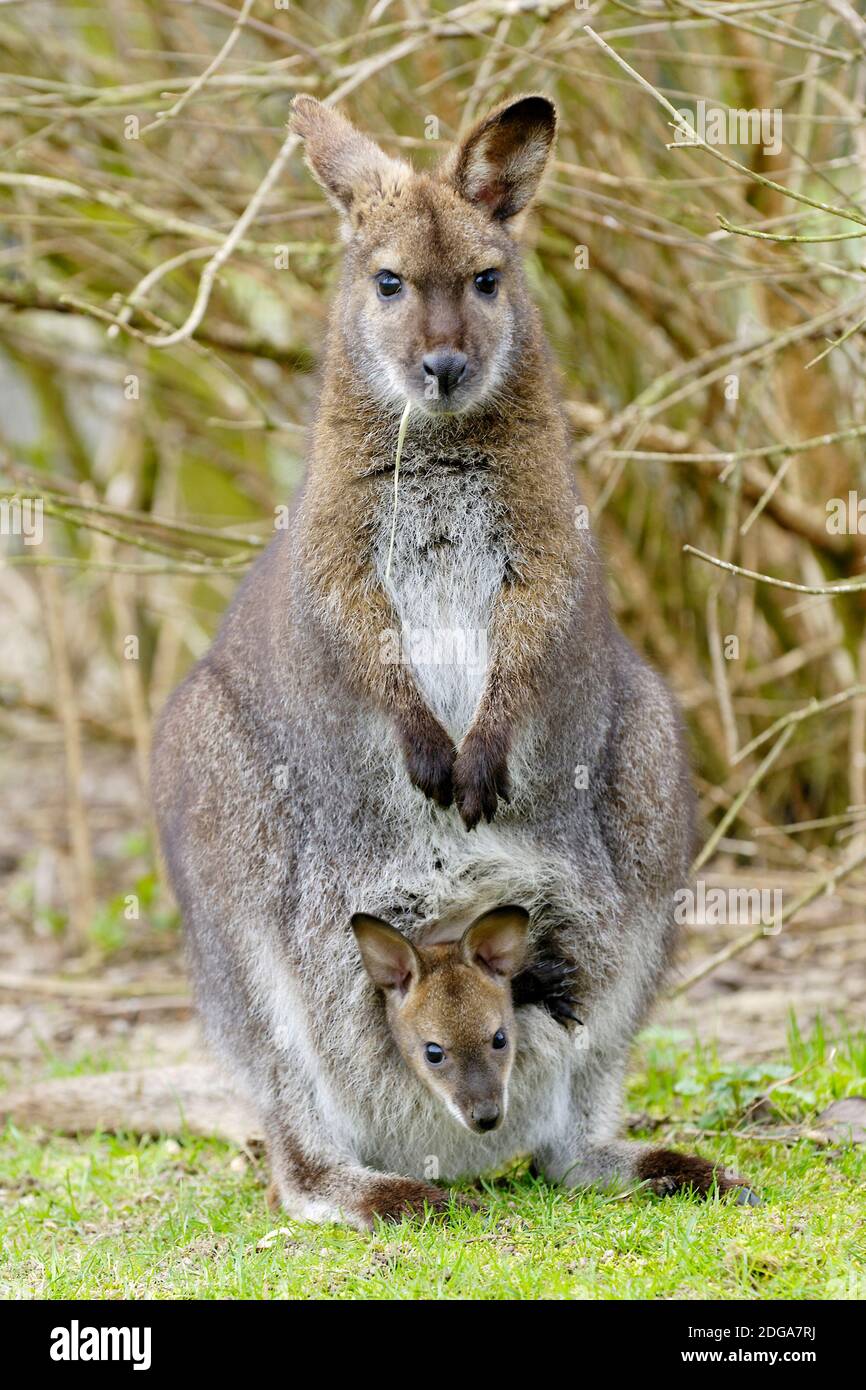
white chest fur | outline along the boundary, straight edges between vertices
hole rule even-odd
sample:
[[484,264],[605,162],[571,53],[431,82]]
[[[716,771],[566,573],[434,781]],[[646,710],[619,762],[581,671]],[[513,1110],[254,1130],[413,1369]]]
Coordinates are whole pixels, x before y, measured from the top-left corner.
[[400,479],[394,547],[389,579],[384,581],[392,516],[390,507],[383,508],[382,523],[376,547],[377,570],[396,612],[400,630],[383,638],[383,659],[407,661],[428,705],[456,741],[470,725],[484,683],[490,652],[490,625],[494,601],[505,572],[505,546],[489,473],[482,468],[460,468],[435,465],[405,472]]

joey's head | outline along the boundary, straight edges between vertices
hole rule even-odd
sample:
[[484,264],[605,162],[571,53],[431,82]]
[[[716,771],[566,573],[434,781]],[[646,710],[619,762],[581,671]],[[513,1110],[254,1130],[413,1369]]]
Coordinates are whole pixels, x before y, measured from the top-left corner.
[[304,140],[307,164],[341,214],[346,250],[344,277],[336,312],[345,354],[375,400],[395,408],[408,401],[429,415],[458,414],[479,406],[518,378],[525,365],[526,340],[532,315],[514,232],[542,177],[555,136],[556,108],[546,96],[530,95],[507,101],[479,120],[433,174],[418,174],[405,161],[388,156],[340,115],[305,94],[294,99],[292,124]]
[[508,906],[486,913],[470,926],[459,941],[420,949],[382,919],[357,913],[351,921],[367,973],[384,994],[388,1024],[405,1062],[461,1123],[474,1132],[483,1133],[497,1128],[505,1117],[515,1045],[515,1024],[510,981],[521,965],[526,949],[528,915],[523,908]]

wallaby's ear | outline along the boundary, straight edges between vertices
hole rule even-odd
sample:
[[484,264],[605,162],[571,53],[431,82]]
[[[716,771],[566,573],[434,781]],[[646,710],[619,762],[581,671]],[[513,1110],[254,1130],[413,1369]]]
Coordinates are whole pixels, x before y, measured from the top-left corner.
[[461,953],[466,964],[479,966],[495,976],[510,978],[518,971],[523,961],[526,950],[529,915],[524,908],[510,905],[492,910],[479,917],[465,932],[461,942]]
[[420,976],[420,958],[413,944],[397,929],[377,917],[361,913],[353,914],[351,923],[367,973],[376,986],[383,989],[394,989],[403,996]]
[[306,161],[314,176],[344,217],[350,231],[361,225],[364,209],[398,187],[411,173],[409,166],[402,161],[390,158],[368,137],[359,132],[344,116],[305,94],[293,98],[291,124],[294,131],[304,140]]
[[547,162],[556,133],[557,113],[554,103],[542,95],[528,95],[503,103],[481,119],[448,157],[443,168],[443,174],[466,200],[488,210],[492,219],[504,222],[524,210],[536,192]]

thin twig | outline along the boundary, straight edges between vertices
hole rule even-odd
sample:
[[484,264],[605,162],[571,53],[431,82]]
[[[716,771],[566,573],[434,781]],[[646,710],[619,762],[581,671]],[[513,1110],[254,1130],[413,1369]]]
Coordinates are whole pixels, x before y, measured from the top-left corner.
[[866,590],[866,579],[840,581],[834,584],[820,585],[807,585],[780,579],[741,567],[711,555],[687,543],[682,550],[693,555],[700,559],[732,574],[781,588],[809,594],[830,595],[834,596]]
[[[776,761],[795,730],[792,721],[782,731],[780,737],[737,795],[711,834],[692,865],[692,874],[696,873],[710,858],[721,840],[736,819],[742,806]],[[739,761],[739,756],[733,760]]]
[[[674,998],[686,992],[722,965],[742,952],[755,942],[767,935],[764,923],[741,936],[724,948],[703,962],[686,978],[669,991],[669,997]],[[818,878],[791,904],[782,910],[774,924],[777,929],[796,915],[801,909],[823,893],[831,893],[834,887],[866,860],[866,845],[856,855],[827,874]]]
[[158,112],[154,120],[141,129],[141,134],[145,134],[167,121],[177,116],[192,98],[200,92],[229,55],[237,42],[246,23],[254,0],[244,0],[241,9],[222,47],[206,67],[169,109]]

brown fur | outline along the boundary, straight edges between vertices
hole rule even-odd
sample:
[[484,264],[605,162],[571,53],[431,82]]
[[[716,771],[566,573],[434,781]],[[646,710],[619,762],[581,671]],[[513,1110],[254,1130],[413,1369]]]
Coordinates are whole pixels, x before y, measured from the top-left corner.
[[360,1213],[371,1226],[375,1217],[382,1221],[398,1222],[406,1217],[423,1216],[428,1209],[435,1214],[447,1210],[452,1197],[448,1190],[415,1179],[407,1178],[397,1180],[385,1178],[371,1181],[365,1190]]

